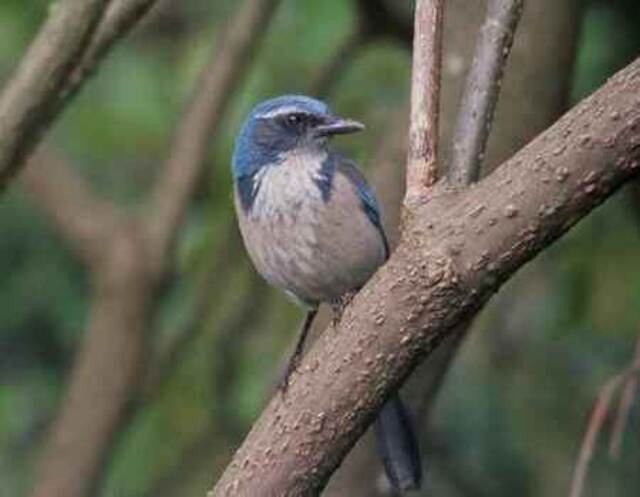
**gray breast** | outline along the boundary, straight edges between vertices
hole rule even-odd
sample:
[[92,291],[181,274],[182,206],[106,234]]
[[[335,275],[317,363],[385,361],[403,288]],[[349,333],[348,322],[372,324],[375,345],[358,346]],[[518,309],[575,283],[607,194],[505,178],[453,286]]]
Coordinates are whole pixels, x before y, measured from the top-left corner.
[[363,285],[384,260],[385,250],[381,235],[362,210],[361,203],[348,179],[338,172],[333,179],[333,189],[328,201],[324,201],[314,177],[319,172],[301,165],[302,161],[298,157],[296,161],[285,162],[275,167],[264,168],[253,207],[248,213],[240,207],[236,190],[236,204],[241,232],[248,251],[257,269],[268,282],[309,305],[331,300]]

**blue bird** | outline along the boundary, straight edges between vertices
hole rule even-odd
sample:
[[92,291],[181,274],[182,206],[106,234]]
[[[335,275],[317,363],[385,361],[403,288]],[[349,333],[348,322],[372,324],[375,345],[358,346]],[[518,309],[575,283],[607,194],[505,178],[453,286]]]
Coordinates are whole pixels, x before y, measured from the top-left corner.
[[[389,249],[381,222],[380,212],[375,196],[355,164],[331,149],[329,139],[335,135],[357,132],[365,128],[361,123],[333,115],[325,103],[306,96],[287,95],[265,101],[254,108],[242,126],[236,141],[232,163],[236,212],[245,246],[258,272],[272,285],[282,290],[294,300],[308,309],[294,352],[288,363],[282,387],[286,386],[301,357],[306,337],[320,303],[336,304],[344,295],[361,288],[376,270],[389,257]],[[394,395],[385,404],[376,423],[377,440],[387,475],[395,488],[402,490],[420,487],[421,465],[417,442],[407,413],[398,396]]]

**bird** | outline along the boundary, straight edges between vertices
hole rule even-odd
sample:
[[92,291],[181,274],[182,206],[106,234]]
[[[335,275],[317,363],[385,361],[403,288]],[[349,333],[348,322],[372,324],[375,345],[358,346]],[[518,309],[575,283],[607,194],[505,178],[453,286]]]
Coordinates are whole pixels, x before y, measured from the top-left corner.
[[[389,256],[389,245],[383,228],[380,209],[374,193],[356,164],[331,147],[331,137],[361,131],[365,127],[360,122],[335,115],[325,102],[303,95],[284,95],[261,102],[251,110],[237,134],[232,159],[234,201],[239,227],[245,247],[257,271],[271,285],[279,289],[307,310],[295,348],[287,364],[281,387],[284,392],[301,358],[308,332],[322,302],[339,309],[343,297],[360,289]],[[384,405],[375,423],[377,444],[388,479],[395,489],[402,491],[421,487],[422,465],[414,430],[409,415],[398,394],[393,394]]]

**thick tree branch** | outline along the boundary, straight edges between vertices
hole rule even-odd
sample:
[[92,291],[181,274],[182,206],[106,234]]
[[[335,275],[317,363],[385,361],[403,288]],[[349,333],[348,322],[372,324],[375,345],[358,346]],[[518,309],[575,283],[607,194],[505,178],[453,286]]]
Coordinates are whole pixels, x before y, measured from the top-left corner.
[[10,178],[15,174],[22,160],[36,142],[41,132],[55,116],[57,98],[69,75],[82,53],[87,42],[109,2],[105,0],[62,0],[51,7],[48,19],[30,46],[11,80],[7,84],[0,96],[0,191],[4,190]]
[[444,7],[444,0],[418,0],[416,4],[413,55],[410,125],[409,134],[409,145],[407,167],[407,197],[420,194],[424,188],[432,186],[436,181],[438,154],[438,131],[442,45],[442,38]]
[[118,221],[118,216],[113,206],[96,197],[87,183],[71,169],[69,165],[50,148],[40,147],[33,156],[21,176],[21,180],[30,194],[33,200],[47,216],[60,236],[75,253],[88,265],[102,259],[108,237],[115,231]]
[[402,241],[387,263],[360,292],[346,310],[337,330],[324,333],[305,357],[285,396],[274,397],[210,495],[316,495],[349,449],[373,419],[387,397],[456,325],[471,317],[517,269],[534,257],[626,182],[640,173],[640,58],[485,179],[463,192],[448,191],[445,185],[433,189],[429,200],[414,204],[406,216]]
[[152,256],[154,265],[161,267],[165,265],[168,253],[193,191],[201,174],[209,145],[221,120],[224,109],[229,102],[229,95],[246,69],[254,50],[266,29],[279,0],[247,0],[223,34],[220,44],[198,81],[193,95],[176,130],[169,154],[153,192],[149,207],[154,221],[149,227],[153,250]]
[[465,186],[477,180],[483,160],[504,73],[504,69],[513,41],[516,28],[522,13],[524,0],[489,0],[486,17],[482,27],[470,70],[466,80],[465,88],[452,142],[452,151],[447,170],[447,176],[451,184]]

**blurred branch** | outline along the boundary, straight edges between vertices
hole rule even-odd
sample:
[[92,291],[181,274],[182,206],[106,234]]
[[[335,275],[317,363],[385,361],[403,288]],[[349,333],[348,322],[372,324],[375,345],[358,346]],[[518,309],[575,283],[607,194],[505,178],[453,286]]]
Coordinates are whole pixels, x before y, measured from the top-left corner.
[[114,206],[98,198],[84,180],[72,170],[70,165],[49,147],[40,146],[28,163],[20,178],[23,184],[30,194],[32,199],[47,216],[62,239],[85,263],[90,264],[102,259],[106,244],[105,237],[114,232],[118,221],[118,215]]
[[[614,459],[619,458],[624,434],[629,415],[639,384],[637,375],[633,375],[626,380],[620,400],[610,439],[609,448],[609,456]],[[640,369],[640,336],[636,341],[635,352],[631,367],[633,368]]]
[[105,0],[61,0],[50,7],[48,19],[42,27],[21,61],[14,75],[9,81],[0,95],[0,192],[3,190],[43,131],[54,118],[58,110],[56,104],[60,93],[69,75],[79,60],[88,40],[95,29],[109,1]]
[[253,52],[266,29],[279,0],[246,0],[216,45],[216,50],[200,77],[193,94],[176,129],[168,157],[163,166],[150,200],[149,211],[151,222],[148,233],[152,239],[152,263],[159,268],[165,265],[188,202],[202,171],[208,148],[221,120],[223,112],[229,101],[229,95],[237,85],[239,78],[245,72]]
[[[145,374],[149,345],[149,330],[160,287],[169,272],[167,261],[182,218],[203,165],[207,146],[216,128],[225,105],[241,76],[247,69],[251,48],[256,46],[277,0],[247,0],[226,30],[216,52],[202,74],[180,122],[156,188],[149,200],[150,215],[145,219],[157,220],[150,227],[134,214],[114,215],[115,207],[106,207],[68,167],[58,164],[53,175],[42,167],[34,169],[26,180],[30,188],[40,196],[39,203],[56,222],[58,230],[75,249],[88,257],[92,283],[92,302],[87,331],[71,372],[70,383],[61,409],[51,428],[50,437],[41,460],[33,494],[37,497],[84,497],[95,493],[104,463],[116,436],[127,421]],[[93,63],[119,35],[147,10],[151,2],[123,1],[115,3],[87,55],[86,68],[91,67]],[[93,213],[110,220],[101,225],[87,227]],[[67,90],[72,94],[78,81],[71,79]],[[81,69],[76,78],[84,78],[88,72]]]
[[468,75],[452,141],[452,151],[447,170],[447,177],[452,185],[467,186],[478,179],[501,87],[504,71],[513,41],[515,32],[522,13],[524,0],[489,0],[485,20],[480,32],[471,67]]
[[420,0],[416,1],[411,92],[411,106],[407,168],[407,198],[419,195],[424,189],[432,186],[437,180],[439,109],[442,49],[442,36],[444,9],[444,0]]
[[96,69],[98,63],[119,39],[132,29],[157,2],[157,0],[110,0],[109,5],[103,17],[100,21],[81,58],[76,64],[65,82],[64,89],[59,96],[58,105],[62,104],[76,93],[82,84]]
[[608,414],[612,397],[619,388],[631,379],[637,380],[638,375],[640,372],[640,367],[634,365],[623,372],[610,379],[601,389],[598,394],[595,406],[589,419],[588,425],[574,470],[569,497],[582,497],[584,488],[589,466],[599,434]]

